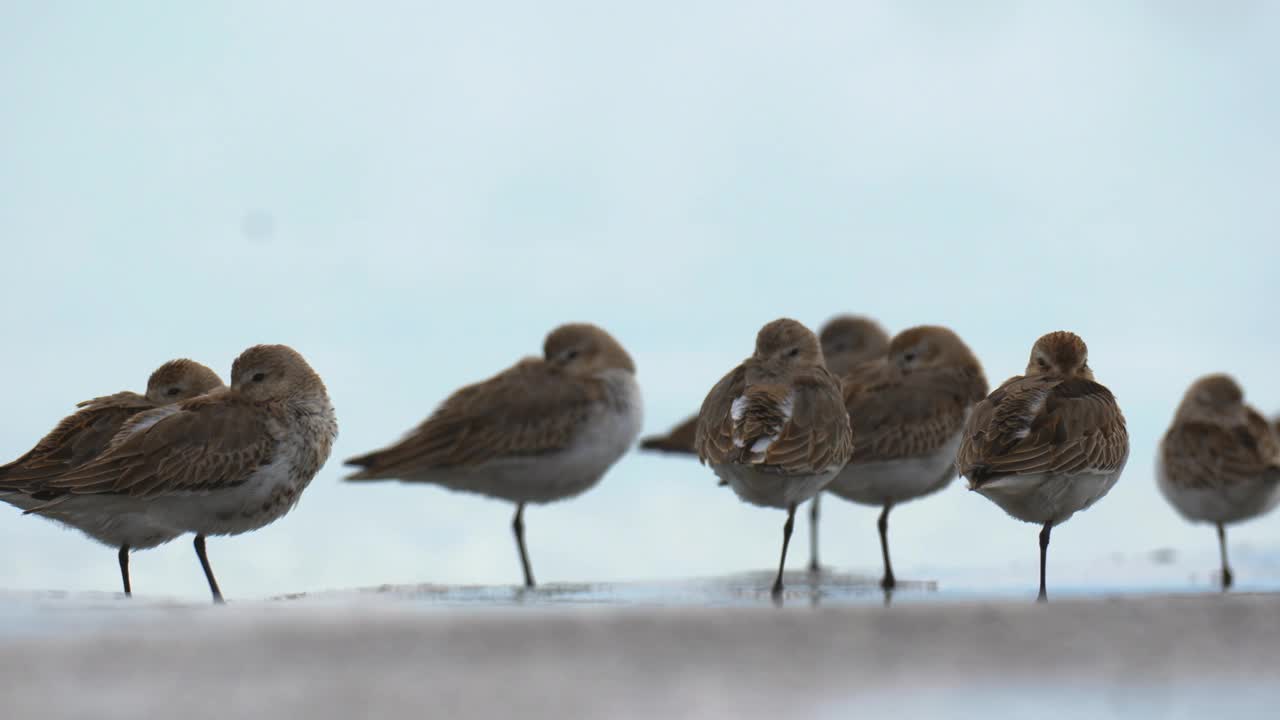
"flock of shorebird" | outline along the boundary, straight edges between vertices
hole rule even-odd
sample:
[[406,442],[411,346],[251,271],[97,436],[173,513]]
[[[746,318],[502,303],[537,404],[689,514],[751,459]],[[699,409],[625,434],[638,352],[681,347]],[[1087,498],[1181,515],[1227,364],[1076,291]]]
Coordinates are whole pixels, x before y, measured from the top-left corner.
[[[787,511],[774,594],[779,594],[797,505],[811,501],[811,570],[818,570],[817,533],[820,492],[882,508],[878,525],[884,565],[882,588],[896,586],[888,545],[888,515],[895,505],[937,492],[958,474],[1012,517],[1041,526],[1039,599],[1046,599],[1045,569],[1051,529],[1102,498],[1119,479],[1130,451],[1125,421],[1113,394],[1093,377],[1084,340],[1069,332],[1052,332],[1035,341],[1026,370],[990,392],[980,362],[956,333],[936,325],[911,328],[892,338],[866,317],[838,316],[817,335],[790,318],[769,322],[757,334],[754,353],[712,387],[697,415],[662,437],[644,439],[641,448],[695,455],[744,501]],[[0,469],[0,500],[74,528],[117,550],[124,591],[130,595],[129,554],[190,533],[215,602],[223,599],[206,553],[206,535],[236,535],[263,527],[290,511],[329,456],[338,426],[324,383],[298,352],[283,345],[256,345],[234,361],[228,388],[211,369],[188,359],[169,361],[151,374],[145,393],[122,392],[83,402],[28,452]],[[636,442],[642,425],[642,405],[633,360],[613,336],[591,324],[567,324],[549,333],[542,358],[526,358],[486,381],[461,388],[394,445],[346,461],[357,469],[347,480],[425,482],[503,499],[516,504],[513,526],[526,586],[535,585],[524,537],[524,505],[566,499],[590,489]],[[1241,388],[1227,375],[1208,375],[1189,387],[1158,450],[1158,487],[1186,519],[1215,524],[1221,546],[1223,588],[1231,585],[1224,526],[1265,512],[1280,501],[1280,431],[1244,402]]]

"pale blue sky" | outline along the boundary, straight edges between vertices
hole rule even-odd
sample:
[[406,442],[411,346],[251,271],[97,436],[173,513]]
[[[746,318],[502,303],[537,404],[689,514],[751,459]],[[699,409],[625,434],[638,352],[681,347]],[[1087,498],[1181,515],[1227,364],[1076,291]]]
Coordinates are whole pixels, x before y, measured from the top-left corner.
[[[341,485],[341,459],[393,440],[454,389],[539,350],[543,335],[558,322],[589,319],[606,327],[633,352],[647,403],[646,430],[659,432],[694,410],[717,377],[749,353],[758,326],[786,314],[816,326],[835,312],[867,312],[895,331],[919,323],[947,323],[971,343],[995,383],[1020,370],[1036,336],[1061,327],[1084,335],[1099,379],[1114,389],[1130,421],[1133,449],[1127,472],[1108,498],[1055,533],[1054,568],[1086,578],[1094,558],[1171,546],[1214,559],[1212,532],[1186,525],[1155,491],[1150,458],[1184,386],[1202,372],[1231,371],[1264,411],[1280,410],[1275,319],[1280,177],[1280,6],[1242,1],[1208,11],[1199,3],[721,3],[310,3],[305,13],[283,3],[4,3],[0,19],[0,230],[7,272],[0,286],[0,327],[9,338],[0,457],[15,458],[81,399],[142,385],[154,365],[186,355],[226,372],[246,345],[285,341],[304,353],[329,384],[342,428],[334,456],[289,517],[255,534],[209,543],[227,597],[393,582],[516,582],[508,504],[428,487]],[[587,496],[526,513],[530,547],[538,579],[579,581],[705,575],[770,566],[778,547],[782,514],[742,505],[695,462],[630,454]],[[957,485],[893,515],[899,577],[936,573],[938,568],[1034,567],[1035,531]],[[113,552],[41,520],[0,511],[0,586],[116,590]],[[872,509],[828,501],[824,559],[845,568],[880,572]],[[137,592],[200,597],[207,593],[189,541],[134,555]],[[1280,518],[1266,518],[1232,531],[1236,543],[1280,552]],[[266,216],[273,227],[265,237],[244,231]],[[796,568],[808,557],[802,541],[791,555]]]

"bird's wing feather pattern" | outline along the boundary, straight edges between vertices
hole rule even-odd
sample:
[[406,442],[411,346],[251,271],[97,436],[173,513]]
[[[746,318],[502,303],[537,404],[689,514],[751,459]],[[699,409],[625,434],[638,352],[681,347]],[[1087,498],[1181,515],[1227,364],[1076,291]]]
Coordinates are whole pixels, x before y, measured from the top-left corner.
[[700,412],[696,444],[700,459],[709,464],[747,464],[772,468],[784,474],[813,474],[847,462],[853,444],[837,381],[823,367],[802,373],[788,385],[766,384],[747,386],[745,369],[740,366],[720,381],[708,395]]
[[234,395],[223,393],[200,397],[135,415],[116,436],[107,452],[83,466],[46,482],[43,489],[74,494],[111,493],[145,498],[175,492],[204,492],[237,486],[249,479],[256,470],[272,461],[279,434],[260,407]]
[[1280,441],[1261,416],[1250,408],[1245,425],[1227,425],[1205,421],[1175,422],[1163,438],[1160,449],[1165,472],[1173,482],[1182,487],[1205,489],[1224,489],[1269,474],[1280,481]]
[[844,398],[856,443],[851,463],[893,460],[921,456],[937,451],[963,429],[967,413],[973,402],[972,386],[977,382],[970,374],[958,369],[942,368],[904,373],[886,363],[876,363],[856,369],[844,379]]
[[978,485],[988,478],[1004,475],[1102,473],[1116,472],[1123,467],[1128,455],[1128,437],[1123,416],[1111,392],[1098,383],[1081,378],[1014,377],[976,406],[968,421],[957,459],[957,470]]
[[16,460],[0,468],[0,489],[26,489],[31,485],[81,466],[106,450],[112,439],[131,417],[141,412],[156,408],[155,404],[144,396],[131,392],[113,394],[78,403],[79,410],[63,419],[28,452]]
[[494,459],[536,455],[566,449],[582,425],[588,421],[595,406],[609,397],[603,381],[592,378],[571,377],[539,359],[527,359],[488,380],[462,388],[445,400],[429,418],[392,446],[348,460],[346,464],[364,468],[347,479],[388,479],[419,471],[435,468],[475,466]]

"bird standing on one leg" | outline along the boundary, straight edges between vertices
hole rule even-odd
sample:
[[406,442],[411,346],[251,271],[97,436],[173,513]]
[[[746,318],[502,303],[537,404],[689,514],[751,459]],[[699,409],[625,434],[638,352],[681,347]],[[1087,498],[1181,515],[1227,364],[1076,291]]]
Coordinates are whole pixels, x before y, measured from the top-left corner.
[[[890,337],[876,321],[864,316],[844,314],[833,317],[824,324],[818,335],[825,367],[839,379],[856,365],[882,357],[889,347]],[[695,442],[698,417],[694,415],[678,425],[664,435],[647,437],[642,440],[641,449],[696,456]],[[810,554],[809,571],[815,573],[820,571],[819,556],[819,537],[820,495],[816,495],[810,504]],[[720,485],[728,484],[721,479]]]
[[888,516],[895,505],[924,496],[946,487],[955,476],[954,460],[966,418],[976,404],[986,396],[988,388],[981,366],[966,344],[953,331],[936,325],[908,329],[894,338],[885,357],[855,366],[843,378],[844,401],[857,442],[849,463],[826,489],[828,494],[882,509],[878,524],[884,570],[880,587],[891,591],[896,585],[888,544]]
[[970,489],[982,494],[1017,519],[1040,525],[1040,601],[1048,599],[1045,579],[1050,531],[1104,496],[1116,483],[1128,458],[1129,444],[1125,421],[1112,392],[1094,380],[1084,341],[1071,332],[1059,331],[1042,336],[1033,347],[1025,375],[1011,378],[975,407],[966,424],[956,461],[959,474],[969,479]]
[[541,504],[574,497],[597,485],[607,471],[636,441],[642,422],[642,403],[632,358],[605,330],[590,324],[567,324],[553,330],[545,339],[543,358],[527,358],[490,379],[460,389],[445,400],[423,423],[389,447],[347,460],[345,464],[361,468],[346,479],[357,482],[397,479],[409,483],[429,483],[506,500],[517,504],[512,525],[526,588],[535,584],[524,534],[524,508],[529,503]]
[[1242,389],[1231,376],[1218,374],[1199,378],[1185,393],[1170,427],[1162,439],[1157,464],[1157,481],[1162,493],[1181,515],[1193,522],[1207,522],[1215,525],[1220,547],[1222,589],[1227,590],[1234,581],[1228,561],[1225,526],[1265,514],[1280,501],[1280,438],[1257,411],[1245,403]]
[[771,592],[781,596],[786,557],[797,505],[816,496],[846,463],[854,445],[848,417],[841,400],[839,382],[824,366],[821,347],[813,333],[795,320],[779,319],[764,326],[757,335],[755,353],[716,384],[705,399],[699,414],[696,442],[699,457],[747,503],[787,510],[779,569]]

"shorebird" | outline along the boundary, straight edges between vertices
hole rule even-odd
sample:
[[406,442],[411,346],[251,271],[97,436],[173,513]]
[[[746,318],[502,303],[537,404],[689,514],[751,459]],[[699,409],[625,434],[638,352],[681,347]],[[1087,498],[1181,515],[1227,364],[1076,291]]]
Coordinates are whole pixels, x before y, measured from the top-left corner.
[[[837,377],[841,377],[857,365],[883,356],[889,347],[890,337],[876,321],[863,316],[844,314],[829,319],[818,334],[826,368]],[[665,435],[647,437],[641,443],[642,449],[697,456],[694,445],[698,416],[694,415],[678,425]],[[820,493],[810,502],[810,534],[811,548],[809,569],[814,573],[820,569],[818,550],[818,528],[820,509]],[[728,484],[721,480],[720,485]]]
[[786,555],[797,505],[816,496],[836,475],[848,460],[854,445],[848,417],[841,400],[840,381],[825,368],[821,347],[812,332],[795,320],[779,319],[765,325],[758,333],[754,354],[720,380],[711,390],[700,408],[696,442],[699,459],[730,485],[742,500],[760,506],[781,508],[787,511],[779,569],[772,591],[776,598],[782,594]]
[[299,353],[284,345],[257,345],[246,350],[233,362],[231,387],[134,415],[114,437],[108,449],[90,462],[43,483],[42,490],[49,502],[28,511],[42,514],[92,512],[114,518],[138,516],[174,535],[195,533],[194,546],[215,603],[223,599],[206,554],[206,535],[237,535],[263,527],[288,513],[327,459],[337,434],[337,421],[322,380]]
[[[224,386],[218,375],[205,366],[187,359],[176,359],[163,364],[150,375],[144,395],[126,391],[81,402],[78,411],[64,419],[23,456],[0,468],[0,499],[26,511],[44,506],[60,494],[43,487],[44,482],[81,466],[99,456],[126,422],[136,414],[192,398]],[[117,549],[124,594],[130,596],[129,554],[131,550],[152,548],[171,540],[179,534],[156,525],[142,513],[122,514],[107,512],[91,503],[80,503],[75,506],[53,507],[42,513],[46,517],[81,531],[92,539]]]
[[1222,589],[1232,586],[1233,576],[1227,558],[1225,525],[1249,519],[1268,512],[1280,501],[1280,442],[1274,430],[1256,410],[1245,403],[1242,389],[1231,376],[1216,374],[1200,378],[1187,390],[1161,443],[1157,464],[1158,485],[1165,497],[1183,517],[1192,522],[1207,522],[1216,525],[1220,547]]
[[867,361],[882,357],[889,349],[891,339],[881,325],[867,317],[847,314],[833,317],[820,329],[819,338],[826,367],[837,378],[842,377],[854,367]]
[[516,503],[512,526],[527,588],[535,585],[524,537],[523,513],[527,503],[542,504],[573,497],[595,486],[607,471],[636,441],[642,422],[642,404],[633,361],[620,344],[604,330],[591,324],[566,324],[555,329],[545,338],[543,358],[527,358],[486,381],[461,388],[446,399],[425,421],[392,446],[347,460],[345,464],[361,468],[346,479],[353,481],[388,480],[433,483],[449,489],[476,493]]
[[1025,376],[1012,377],[976,406],[966,424],[956,461],[959,474],[969,479],[969,489],[979,492],[1017,519],[1041,525],[1039,601],[1047,600],[1045,569],[1051,529],[1102,498],[1116,483],[1127,461],[1129,444],[1125,421],[1112,393],[1094,380],[1084,341],[1072,332],[1058,331],[1042,336],[1033,346]]
[[919,326],[902,332],[894,338],[885,357],[856,366],[843,376],[844,399],[856,443],[849,463],[825,490],[830,493],[854,502],[883,508],[878,523],[884,569],[880,587],[888,591],[896,586],[887,539],[888,515],[894,505],[933,493],[947,486],[955,475],[955,458],[964,424],[973,407],[986,396],[989,388],[980,364],[967,345],[951,329],[935,326]]
[[[829,320],[820,330],[819,339],[827,369],[837,377],[841,377],[856,365],[883,355],[888,348],[890,338],[878,323],[867,317],[852,315],[839,315]],[[641,441],[641,449],[652,450],[696,456],[695,437],[698,418],[695,414],[673,428],[667,434],[647,437]]]

